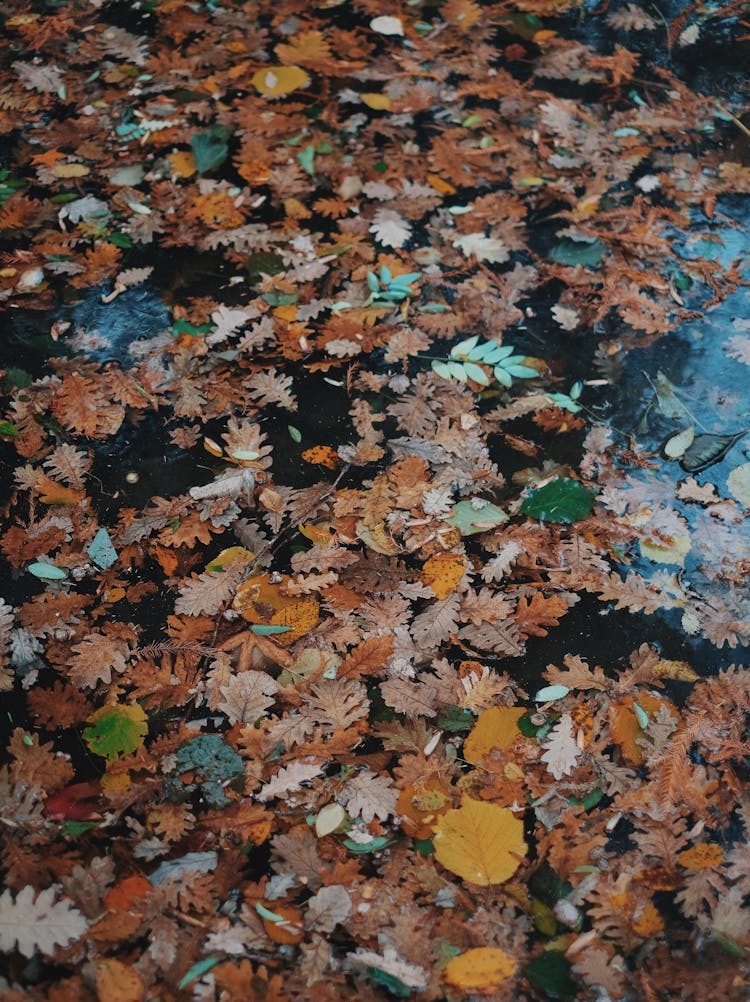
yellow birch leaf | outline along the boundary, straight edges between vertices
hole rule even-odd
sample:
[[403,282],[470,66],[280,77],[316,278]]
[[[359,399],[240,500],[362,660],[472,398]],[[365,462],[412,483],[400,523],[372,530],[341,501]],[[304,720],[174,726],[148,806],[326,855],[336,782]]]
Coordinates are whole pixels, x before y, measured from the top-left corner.
[[527,712],[522,707],[492,707],[480,713],[472,730],[465,740],[463,748],[463,756],[468,762],[475,764],[479,762],[494,749],[508,748],[521,733],[517,728],[518,720]]
[[378,93],[360,93],[360,97],[363,103],[374,110],[388,110],[391,106],[391,99],[387,95]]
[[64,163],[55,165],[52,169],[55,176],[62,179],[76,178],[90,174],[90,170],[87,165],[80,163]]
[[684,867],[694,871],[698,871],[716,866],[724,860],[724,853],[722,847],[713,843],[701,843],[681,852],[677,857],[679,863]]
[[433,841],[438,862],[447,869],[471,883],[482,886],[501,883],[509,879],[516,871],[526,853],[527,846],[523,839],[523,822],[515,816],[511,810],[464,796],[460,807],[449,811],[439,817]]
[[500,949],[492,947],[482,947],[472,949],[453,958],[447,965],[444,972],[446,981],[453,986],[466,991],[482,991],[496,987],[515,973],[517,966],[516,958]]
[[663,659],[654,664],[653,672],[656,677],[689,682],[695,682],[699,676],[686,661]]
[[438,599],[445,599],[454,591],[464,574],[467,563],[466,558],[462,555],[447,552],[443,552],[429,558],[424,565],[422,571],[422,579],[427,586],[431,587]]
[[265,67],[254,74],[251,80],[254,87],[262,94],[269,96],[281,96],[292,92],[305,84],[309,81],[309,76],[304,70],[297,66],[275,66],[271,67]]
[[659,912],[650,901],[633,921],[633,930],[641,937],[646,938],[657,935],[664,930],[664,922]]

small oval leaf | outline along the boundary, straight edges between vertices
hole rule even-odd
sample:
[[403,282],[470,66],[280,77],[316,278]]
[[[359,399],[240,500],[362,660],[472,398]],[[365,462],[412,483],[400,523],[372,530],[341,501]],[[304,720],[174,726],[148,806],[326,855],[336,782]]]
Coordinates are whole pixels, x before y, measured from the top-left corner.
[[545,686],[537,692],[534,697],[535,702],[543,703],[564,698],[570,691],[568,687],[560,684]]
[[52,580],[62,580],[67,578],[68,574],[66,570],[45,562],[34,562],[28,566],[27,570],[33,575],[38,578]]

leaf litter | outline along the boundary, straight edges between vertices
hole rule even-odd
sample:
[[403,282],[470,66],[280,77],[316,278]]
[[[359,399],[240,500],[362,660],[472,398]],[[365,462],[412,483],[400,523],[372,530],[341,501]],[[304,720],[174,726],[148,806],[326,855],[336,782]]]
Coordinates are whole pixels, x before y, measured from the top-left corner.
[[[684,633],[725,649],[750,643],[744,540],[748,464],[739,459],[746,413],[717,395],[711,427],[694,418],[687,392],[654,366],[653,398],[637,428],[610,426],[606,398],[615,367],[742,287],[742,264],[705,251],[723,200],[750,195],[750,167],[725,152],[720,137],[747,132],[737,94],[729,107],[640,55],[658,23],[635,3],[585,15],[615,41],[608,51],[582,42],[561,4],[449,3],[384,12],[371,4],[307,6],[173,1],[139,5],[5,5],[0,125],[8,147],[0,172],[0,302],[12,332],[21,315],[42,318],[43,336],[3,368],[0,434],[10,475],[0,538],[8,588],[0,607],[1,681],[11,725],[2,769],[4,894],[0,898],[0,944],[7,957],[2,1000],[353,999],[740,998],[748,983],[747,668],[727,663],[713,676],[644,642],[598,665],[563,647],[526,692],[522,665],[583,599],[644,616],[676,615]],[[665,26],[678,53],[717,29],[709,12],[690,9]],[[151,428],[163,457],[154,491],[136,452],[122,449]],[[745,327],[735,324],[723,346],[737,373],[747,364]],[[182,284],[174,277],[197,258],[211,261],[215,280]],[[323,410],[340,414],[340,429],[315,440]],[[729,4],[715,18],[735,29],[742,9]],[[701,218],[707,239],[679,242]],[[112,483],[98,477],[108,450]],[[149,295],[159,306],[137,319]]]

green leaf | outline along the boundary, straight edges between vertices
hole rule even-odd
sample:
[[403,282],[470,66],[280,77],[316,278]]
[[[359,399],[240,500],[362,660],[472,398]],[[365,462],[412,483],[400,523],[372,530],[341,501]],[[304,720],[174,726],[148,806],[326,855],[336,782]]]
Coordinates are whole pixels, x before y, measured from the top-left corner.
[[367,274],[367,283],[368,287],[372,293],[377,293],[380,289],[380,283],[377,276],[374,272],[370,271]]
[[449,360],[446,364],[452,378],[460,382],[466,382],[467,376],[463,364]]
[[211,325],[206,323],[200,325],[196,325],[186,320],[178,319],[172,325],[172,332],[174,336],[178,336],[182,334],[186,334],[190,336],[200,336],[207,333],[211,330]]
[[498,382],[506,388],[510,388],[512,385],[512,377],[505,369],[500,366],[496,366],[494,369],[494,375]]
[[514,364],[505,366],[506,370],[512,377],[526,379],[539,377],[539,372],[535,368],[522,364]]
[[433,840],[431,839],[414,840],[414,849],[418,852],[425,858],[435,852]]
[[84,834],[93,828],[97,827],[97,822],[89,822],[69,820],[62,825],[60,829],[60,834],[64,837],[68,837],[77,838]]
[[582,265],[586,267],[598,267],[601,263],[603,257],[607,250],[605,245],[599,238],[582,238],[576,239],[564,238],[551,249],[550,256],[557,263],[568,266]]
[[558,950],[546,950],[524,968],[524,973],[533,987],[551,999],[574,999],[578,991],[578,986],[571,976],[571,965],[564,953]]
[[489,385],[489,379],[485,371],[478,365],[469,361],[463,363],[464,370],[468,378],[475,382],[485,386]]
[[105,570],[112,566],[116,561],[118,556],[110,537],[106,528],[100,528],[86,551],[91,560],[101,568]]
[[193,134],[191,144],[197,170],[201,175],[219,166],[228,158],[228,143],[229,132],[224,126],[215,125],[210,130]]
[[302,440],[302,434],[300,430],[294,426],[288,424],[288,432],[292,440],[296,443],[300,443]]
[[376,983],[384,987],[389,993],[397,998],[408,998],[413,990],[394,976],[376,967],[368,967],[367,972],[370,978]]
[[387,837],[382,836],[373,839],[365,843],[360,843],[347,838],[343,840],[343,845],[350,851],[356,854],[362,854],[379,851],[385,847],[390,842]]
[[508,521],[508,515],[499,507],[482,499],[459,501],[453,508],[450,515],[444,520],[449,524],[458,528],[462,535],[473,535],[496,527]]
[[680,460],[680,467],[689,472],[700,472],[723,459],[730,448],[746,434],[746,429],[737,433],[728,435],[706,434],[697,435],[690,446],[686,448]]
[[19,433],[18,428],[10,422],[4,420],[0,422],[0,435],[4,435],[10,437],[16,437]]
[[143,709],[138,703],[124,705],[105,705],[88,717],[87,722],[91,725],[83,731],[83,737],[90,750],[112,762],[125,755],[131,753],[141,747],[148,731],[147,717]]
[[57,580],[62,580],[67,578],[68,574],[67,570],[45,562],[35,562],[28,565],[27,569],[31,574],[40,579]]
[[467,355],[475,348],[479,339],[479,335],[475,335],[460,342],[451,349],[450,356],[453,360],[462,356]]
[[314,145],[307,145],[304,150],[297,154],[297,159],[300,164],[306,171],[309,175],[314,176],[314,162],[316,151]]
[[293,627],[286,625],[264,624],[252,624],[250,627],[251,632],[260,636],[268,636],[286,633],[290,631]]
[[549,685],[539,690],[534,697],[534,701],[541,703],[552,701],[564,698],[570,691],[568,687],[564,685]]
[[644,731],[648,729],[649,723],[649,716],[636,701],[633,704],[633,708],[638,724]]
[[438,720],[438,727],[443,730],[453,732],[458,732],[469,729],[473,725],[475,718],[470,710],[453,705],[451,705],[445,708],[441,716]]
[[217,957],[212,957],[201,960],[194,964],[183,977],[178,984],[178,990],[182,990],[195,980],[214,967],[221,959]]
[[438,360],[433,360],[431,364],[432,369],[442,378],[447,379],[452,379],[451,371],[445,362]]
[[521,513],[540,520],[553,523],[568,524],[584,519],[591,513],[593,507],[595,492],[572,478],[556,478],[527,496],[521,506]]

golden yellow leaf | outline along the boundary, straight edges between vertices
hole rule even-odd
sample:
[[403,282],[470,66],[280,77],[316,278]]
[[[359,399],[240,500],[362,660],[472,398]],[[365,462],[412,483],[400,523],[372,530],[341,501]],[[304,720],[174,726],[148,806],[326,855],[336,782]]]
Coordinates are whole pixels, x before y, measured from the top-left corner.
[[184,178],[190,178],[196,171],[196,167],[194,154],[190,151],[177,151],[167,155],[167,159],[171,166],[172,171],[179,177]]
[[219,571],[224,570],[232,564],[238,561],[242,561],[249,565],[255,558],[253,553],[245,547],[235,545],[222,550],[219,554],[208,562],[206,566],[206,571]]
[[301,457],[306,463],[321,465],[329,469],[336,469],[340,464],[340,459],[337,453],[332,447],[324,445],[318,445],[302,451]]
[[641,540],[640,545],[640,551],[643,556],[656,562],[662,563],[683,565],[685,558],[691,547],[691,540],[689,535],[680,535],[678,536],[668,537],[667,545],[661,546]]
[[427,178],[428,183],[437,191],[442,194],[452,195],[456,193],[456,188],[447,181],[438,175],[428,173]]
[[505,882],[515,873],[528,848],[523,839],[523,824],[511,810],[464,796],[460,807],[444,814],[438,819],[434,841],[437,861],[447,869],[471,883],[483,886]]
[[500,949],[492,947],[482,947],[469,950],[453,958],[447,965],[444,972],[446,981],[453,986],[466,991],[482,991],[494,988],[513,975],[517,967],[516,958]]
[[455,590],[465,571],[467,563],[466,558],[462,555],[447,552],[443,552],[429,558],[424,565],[422,571],[422,579],[426,585],[430,586],[438,599],[445,599]]
[[319,602],[314,596],[292,596],[285,593],[283,589],[290,578],[285,575],[280,575],[280,580],[272,583],[268,574],[259,574],[246,579],[238,588],[233,601],[233,607],[241,612],[244,618],[251,623],[292,627],[289,631],[273,637],[275,643],[284,646],[288,646],[316,625],[319,618]]
[[269,96],[279,96],[287,94],[306,84],[309,80],[308,74],[298,66],[274,66],[272,67],[265,67],[254,74],[251,80],[254,87],[262,94]]
[[384,94],[367,92],[359,95],[363,103],[374,110],[388,110],[391,106],[391,98]]
[[659,912],[650,901],[643,909],[639,915],[633,920],[633,930],[640,936],[644,938],[657,935],[664,930],[664,922]]
[[663,659],[654,664],[653,673],[659,678],[663,678],[691,682],[695,682],[699,677],[689,664],[684,661]]
[[492,707],[481,712],[472,730],[464,742],[463,756],[468,762],[475,764],[479,762],[494,749],[505,749],[522,733],[517,728],[518,720],[527,712],[521,707]]

